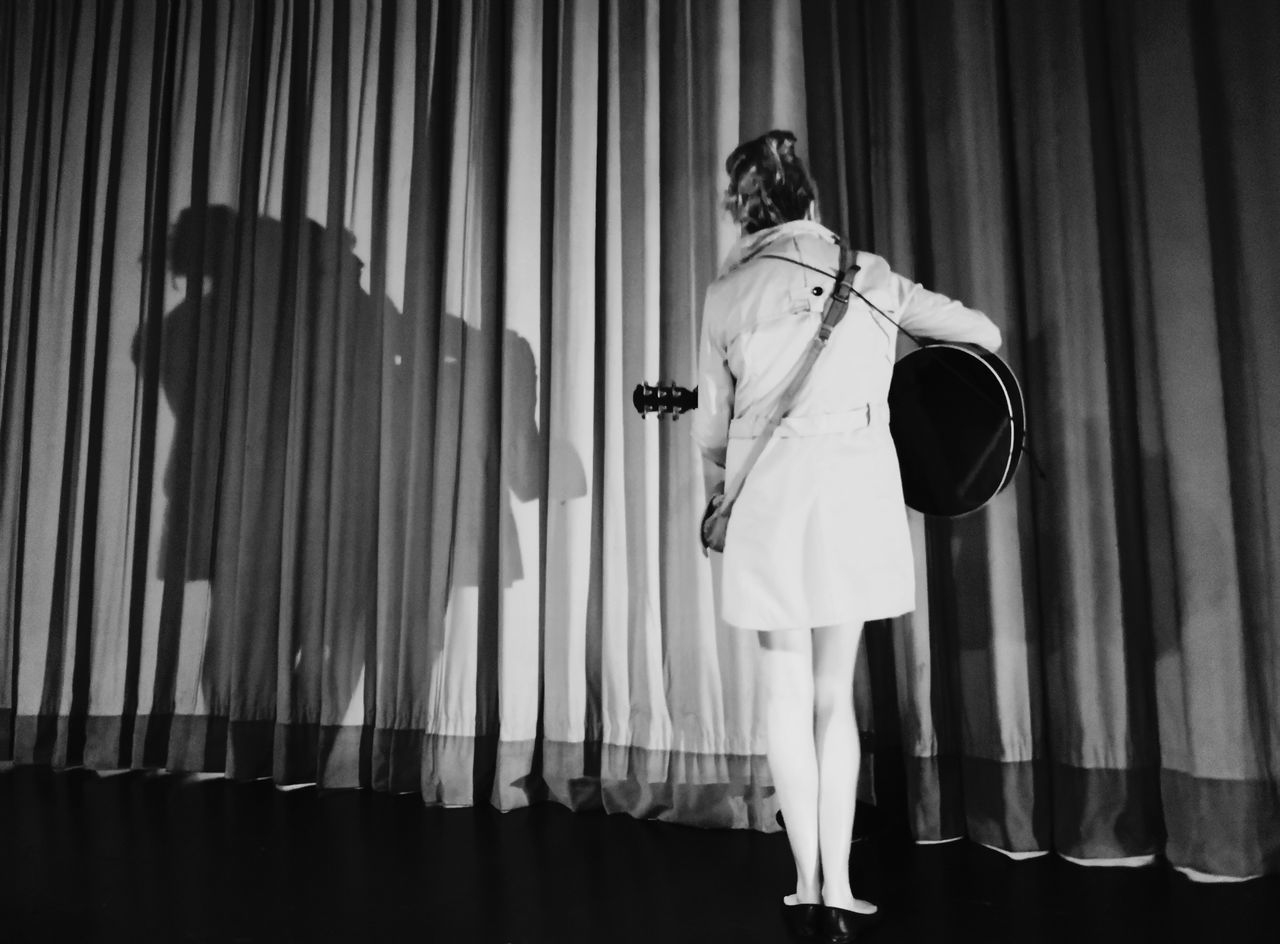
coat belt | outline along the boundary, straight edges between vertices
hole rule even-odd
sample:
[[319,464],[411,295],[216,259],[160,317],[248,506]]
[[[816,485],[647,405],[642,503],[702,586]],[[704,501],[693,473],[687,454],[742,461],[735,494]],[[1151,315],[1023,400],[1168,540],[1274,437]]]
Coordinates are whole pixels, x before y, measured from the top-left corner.
[[[887,403],[870,403],[846,412],[790,416],[784,418],[774,435],[784,437],[798,437],[817,436],[860,429],[868,426],[888,423],[889,409]],[[768,421],[768,416],[758,415],[734,418],[729,425],[729,437],[737,439],[753,439],[763,431]]]

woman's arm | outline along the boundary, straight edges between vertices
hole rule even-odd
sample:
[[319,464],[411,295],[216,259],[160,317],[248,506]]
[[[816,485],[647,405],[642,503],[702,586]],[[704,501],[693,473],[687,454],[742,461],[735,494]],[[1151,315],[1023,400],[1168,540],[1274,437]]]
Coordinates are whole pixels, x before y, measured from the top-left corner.
[[894,278],[899,282],[898,290],[899,298],[898,321],[901,326],[915,336],[937,340],[973,343],[993,352],[1000,348],[1002,341],[1001,331],[983,312],[966,307],[961,303],[895,274]]
[[702,321],[698,376],[698,408],[692,413],[692,435],[706,460],[722,471],[726,460],[729,425],[733,415],[734,391],[734,379],[727,364],[727,348],[716,327],[718,322],[713,285],[707,292]]

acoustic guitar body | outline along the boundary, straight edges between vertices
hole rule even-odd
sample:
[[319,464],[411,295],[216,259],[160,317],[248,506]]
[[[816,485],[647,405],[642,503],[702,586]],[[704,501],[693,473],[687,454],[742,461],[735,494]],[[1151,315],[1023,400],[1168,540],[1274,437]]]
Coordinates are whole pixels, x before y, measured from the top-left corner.
[[978,510],[1011,482],[1021,456],[1025,431],[1025,406],[1017,379],[1001,358],[973,344],[945,342],[926,345],[905,355],[896,363],[888,396],[891,430],[900,465],[906,505],[926,514],[954,517]]

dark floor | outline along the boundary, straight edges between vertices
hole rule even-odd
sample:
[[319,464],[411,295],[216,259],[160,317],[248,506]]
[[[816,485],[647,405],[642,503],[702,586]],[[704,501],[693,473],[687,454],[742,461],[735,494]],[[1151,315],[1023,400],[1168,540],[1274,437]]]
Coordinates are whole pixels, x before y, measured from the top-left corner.
[[[197,782],[137,773],[101,778],[88,772],[19,768],[0,772],[0,941],[282,941],[555,942],[786,942],[777,904],[792,877],[785,837],[745,831],[711,831],[599,814],[576,814],[551,803],[502,815],[490,809],[427,809],[418,797],[355,792],[278,791],[266,783]],[[1237,885],[1197,886],[1164,866],[1137,870],[1080,868],[1053,857],[1017,862],[968,842],[916,847],[881,830],[855,844],[852,860],[854,891],[882,904],[890,918],[866,938],[875,942],[1038,941],[1280,942],[1280,877]]]

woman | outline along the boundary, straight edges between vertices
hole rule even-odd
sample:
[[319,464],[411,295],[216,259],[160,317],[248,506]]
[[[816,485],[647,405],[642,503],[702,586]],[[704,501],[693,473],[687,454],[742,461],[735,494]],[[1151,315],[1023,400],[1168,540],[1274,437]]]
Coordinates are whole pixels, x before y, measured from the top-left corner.
[[[898,616],[915,608],[914,567],[897,458],[889,430],[886,399],[895,358],[897,327],[855,295],[786,417],[750,472],[730,517],[722,561],[723,618],[732,626],[757,633],[759,686],[766,722],[767,756],[797,869],[796,890],[784,898],[784,914],[792,931],[807,936],[821,930],[829,941],[848,941],[878,910],[850,889],[848,868],[860,754],[852,695],[855,661],[864,621]],[[789,131],[772,131],[737,147],[727,160],[726,206],[743,232],[706,295],[700,352],[699,409],[694,413],[693,436],[721,482],[741,464],[817,328],[841,261],[840,240],[815,220],[814,188]],[[917,335],[999,348],[1000,331],[986,316],[897,275],[879,256],[858,252],[853,288],[897,323]]]

